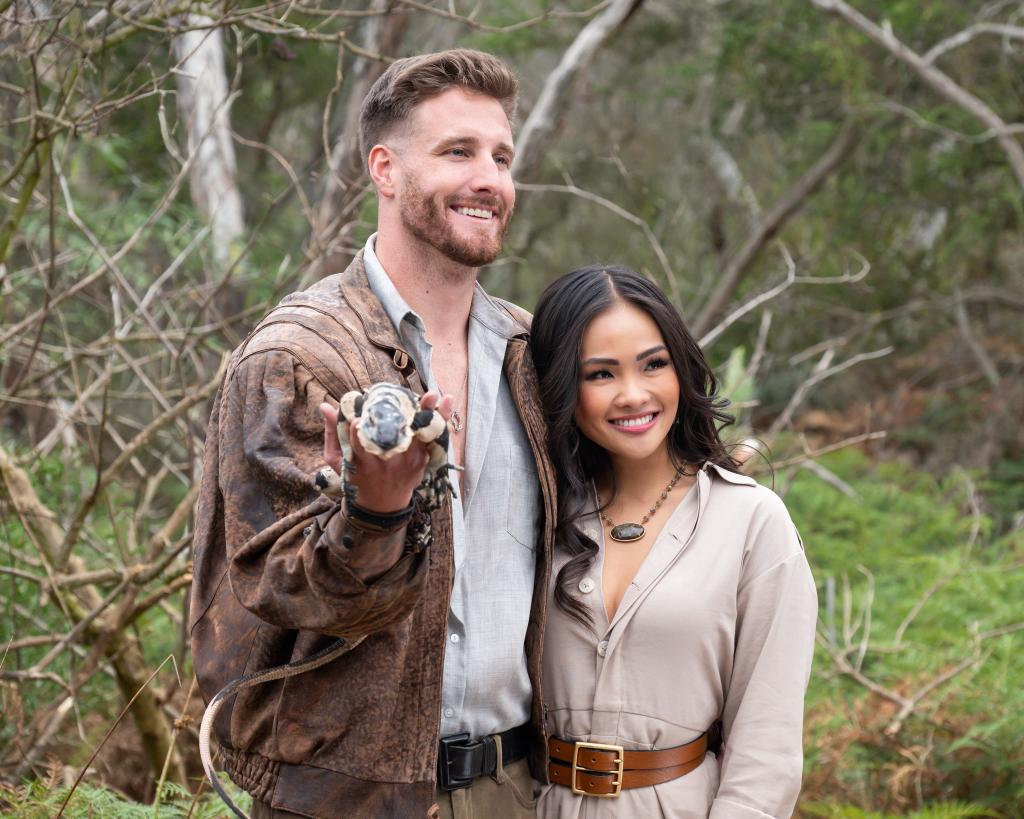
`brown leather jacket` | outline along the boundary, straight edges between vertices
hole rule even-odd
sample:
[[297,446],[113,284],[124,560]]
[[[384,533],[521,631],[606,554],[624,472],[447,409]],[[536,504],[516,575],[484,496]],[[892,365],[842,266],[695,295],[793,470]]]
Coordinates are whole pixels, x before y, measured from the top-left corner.
[[[423,817],[434,803],[445,632],[452,578],[451,510],[446,506],[433,515],[433,547],[417,554],[410,549],[390,571],[366,584],[349,568],[349,549],[373,548],[372,539],[406,538],[405,529],[377,535],[348,526],[338,504],[317,494],[311,477],[322,463],[323,423],[317,408],[321,401],[382,380],[403,383],[420,394],[423,386],[382,307],[370,290],[360,256],[341,274],[328,277],[307,290],[287,297],[234,353],[210,419],[196,519],[195,577],[191,599],[191,645],[199,684],[206,701],[235,677],[310,656],[340,637],[367,637],[349,653],[318,669],[242,691],[221,709],[214,728],[231,778],[256,797],[281,809],[317,817]],[[544,514],[526,650],[534,694],[532,721],[536,731],[530,766],[538,778],[546,776],[540,664],[553,541],[554,476],[546,454],[544,425],[527,344],[529,315],[500,301],[522,330],[508,341],[504,370],[537,463]]]

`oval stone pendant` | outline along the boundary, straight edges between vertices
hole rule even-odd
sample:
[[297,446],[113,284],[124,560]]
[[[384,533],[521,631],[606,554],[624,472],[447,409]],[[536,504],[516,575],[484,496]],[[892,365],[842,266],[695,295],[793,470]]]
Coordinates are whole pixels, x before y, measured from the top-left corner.
[[621,542],[631,542],[641,539],[645,533],[644,527],[638,523],[624,523],[613,527],[610,531],[611,539]]

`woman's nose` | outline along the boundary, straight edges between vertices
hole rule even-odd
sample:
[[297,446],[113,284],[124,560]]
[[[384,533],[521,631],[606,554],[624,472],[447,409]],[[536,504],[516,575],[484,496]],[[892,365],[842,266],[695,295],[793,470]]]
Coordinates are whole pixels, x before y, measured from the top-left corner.
[[616,396],[616,403],[620,406],[637,406],[646,402],[649,397],[649,392],[644,385],[639,379],[631,378],[620,379],[619,390]]

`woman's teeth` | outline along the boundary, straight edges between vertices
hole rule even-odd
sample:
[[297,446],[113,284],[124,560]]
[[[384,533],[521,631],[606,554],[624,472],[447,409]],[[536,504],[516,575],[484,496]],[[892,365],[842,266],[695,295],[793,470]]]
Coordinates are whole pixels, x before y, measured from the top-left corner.
[[648,414],[637,418],[614,420],[610,422],[617,426],[626,427],[636,427],[645,425],[649,423],[653,420],[654,416],[653,414]]

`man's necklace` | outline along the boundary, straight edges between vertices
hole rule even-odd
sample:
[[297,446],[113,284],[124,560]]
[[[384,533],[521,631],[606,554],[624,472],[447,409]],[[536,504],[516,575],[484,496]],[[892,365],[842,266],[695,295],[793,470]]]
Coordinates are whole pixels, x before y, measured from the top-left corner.
[[[455,433],[459,433],[465,428],[465,420],[463,416],[459,411],[458,406],[454,406],[452,410],[449,426],[450,430]],[[466,397],[468,406],[468,382],[469,374],[467,361],[467,367],[462,392]],[[441,393],[444,394],[443,388],[438,381],[438,388]],[[457,399],[459,396],[452,396]]]
[[655,503],[642,518],[640,522],[626,522],[616,525],[602,512],[599,512],[600,518],[610,528],[610,535],[613,540],[620,542],[631,542],[643,538],[645,534],[644,526],[659,509],[684,472],[683,468],[678,468],[672,478]]

